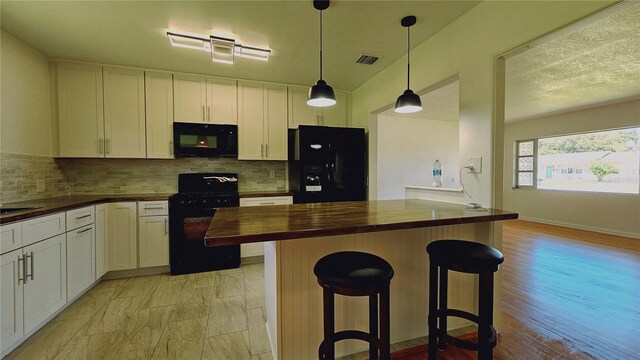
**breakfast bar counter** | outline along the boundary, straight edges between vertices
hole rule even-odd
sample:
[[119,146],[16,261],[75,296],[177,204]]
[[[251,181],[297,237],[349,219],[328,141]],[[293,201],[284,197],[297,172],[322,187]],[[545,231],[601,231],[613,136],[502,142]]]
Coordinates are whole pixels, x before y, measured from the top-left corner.
[[[265,310],[266,333],[274,359],[316,359],[323,335],[322,320],[322,291],[313,272],[313,266],[322,257],[333,252],[351,250],[368,252],[382,257],[393,266],[395,274],[391,282],[391,343],[422,337],[427,334],[428,280],[428,258],[425,248],[429,242],[440,239],[460,239],[480,242],[500,249],[502,241],[501,227],[495,222],[518,218],[518,213],[494,209],[467,209],[463,205],[414,199],[396,200],[280,205],[256,207],[221,208],[216,211],[206,234],[205,241],[207,246],[220,246],[264,241]],[[350,329],[368,330],[368,298],[336,296],[335,311],[335,330]],[[449,284],[450,291],[449,302],[452,307],[474,312],[477,306],[476,278],[468,274],[450,273]],[[368,345],[363,341],[346,340],[336,343],[336,356],[343,356],[365,350]],[[494,322],[499,332],[500,326],[500,310],[501,276],[499,271],[496,277],[494,309]],[[448,323],[450,329],[467,327],[469,323],[464,319],[451,318]]]

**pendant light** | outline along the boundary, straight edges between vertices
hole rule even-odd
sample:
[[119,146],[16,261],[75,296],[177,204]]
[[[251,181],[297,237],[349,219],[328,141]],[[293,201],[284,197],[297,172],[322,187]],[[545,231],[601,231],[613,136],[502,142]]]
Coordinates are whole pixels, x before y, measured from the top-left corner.
[[394,111],[398,113],[414,113],[422,110],[421,98],[411,90],[409,85],[410,79],[410,33],[409,28],[416,23],[416,16],[406,16],[401,21],[401,25],[407,28],[407,40],[408,38],[407,47],[407,90],[397,99]]
[[325,107],[334,105],[336,103],[334,90],[322,79],[323,61],[323,35],[322,28],[323,24],[322,17],[323,10],[327,9],[330,4],[330,0],[314,0],[313,5],[315,9],[320,11],[320,78],[315,85],[310,88],[308,96],[307,104],[314,107]]

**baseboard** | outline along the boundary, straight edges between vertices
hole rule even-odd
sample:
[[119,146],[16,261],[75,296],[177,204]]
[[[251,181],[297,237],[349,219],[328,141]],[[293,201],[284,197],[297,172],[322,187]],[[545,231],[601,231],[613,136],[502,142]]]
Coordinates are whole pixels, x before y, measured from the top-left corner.
[[628,237],[636,239],[640,239],[640,234],[628,232],[614,230],[596,227],[585,226],[580,224],[576,224],[556,221],[523,216],[519,216],[519,219],[522,220],[560,226],[578,229],[596,232],[613,235]]
[[262,255],[258,255],[260,256],[250,256],[241,258],[241,265],[246,265],[260,263],[264,263],[264,256]]
[[155,266],[157,267],[152,267],[135,269],[125,270],[111,271],[105,274],[102,278],[104,280],[111,279],[115,279],[140,276],[153,275],[162,274],[166,274],[170,272],[169,266]]

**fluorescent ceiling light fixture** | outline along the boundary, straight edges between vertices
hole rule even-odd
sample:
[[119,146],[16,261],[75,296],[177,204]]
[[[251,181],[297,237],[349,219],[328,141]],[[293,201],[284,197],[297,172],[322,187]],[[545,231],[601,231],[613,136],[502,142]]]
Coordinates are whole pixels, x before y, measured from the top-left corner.
[[210,52],[211,50],[209,39],[201,38],[196,36],[166,32],[172,46],[185,48],[197,50],[202,51]]
[[239,57],[262,61],[268,61],[271,51],[270,49],[266,49],[238,44],[234,39],[212,36],[207,37],[195,34],[182,34],[174,32],[166,32],[172,46],[186,48],[201,51],[210,52],[212,61],[221,63],[234,64],[235,57]]

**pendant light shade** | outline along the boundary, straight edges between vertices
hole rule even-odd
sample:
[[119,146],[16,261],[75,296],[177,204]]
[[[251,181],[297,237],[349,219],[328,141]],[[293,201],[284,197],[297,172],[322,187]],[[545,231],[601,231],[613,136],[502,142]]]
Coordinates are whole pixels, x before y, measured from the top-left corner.
[[401,25],[407,28],[407,89],[397,99],[394,111],[397,113],[414,113],[422,110],[421,98],[410,89],[410,33],[409,28],[416,23],[416,16],[406,16],[401,21]]
[[315,85],[310,88],[308,96],[307,104],[314,107],[325,107],[334,105],[336,103],[334,90],[322,79],[323,61],[323,32],[322,12],[329,7],[330,3],[329,0],[314,0],[313,3],[314,8],[320,11],[320,78]]

